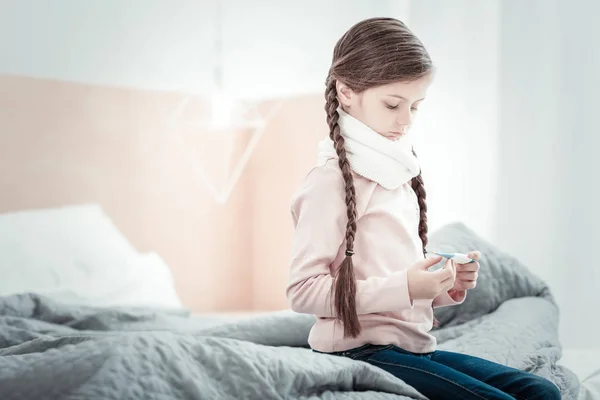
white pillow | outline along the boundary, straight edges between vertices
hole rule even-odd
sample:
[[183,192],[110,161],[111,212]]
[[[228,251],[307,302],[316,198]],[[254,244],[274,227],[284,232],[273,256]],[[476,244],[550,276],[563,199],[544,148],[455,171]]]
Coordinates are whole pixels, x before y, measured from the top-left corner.
[[60,286],[37,291],[38,293],[54,300],[70,304],[85,305],[97,307],[135,307],[173,309],[180,309],[184,308],[175,290],[173,278],[169,266],[155,253],[149,253],[135,256],[118,265],[117,268],[104,269],[90,268],[84,263],[80,263],[80,269],[75,271],[63,280]]
[[[106,304],[117,305],[120,300],[126,305],[137,304],[143,306],[148,304],[147,288],[155,285],[155,295],[158,299],[165,298],[165,307],[171,307],[174,303],[172,296],[172,279],[169,269],[157,255],[140,255],[97,204],[88,204],[41,210],[23,211],[0,215],[0,295],[29,292],[51,295],[58,299],[70,299],[75,302],[101,306]],[[110,290],[115,299],[109,303],[103,296]],[[140,268],[146,266],[155,273],[139,273]],[[159,276],[166,279],[159,284],[155,281]]]

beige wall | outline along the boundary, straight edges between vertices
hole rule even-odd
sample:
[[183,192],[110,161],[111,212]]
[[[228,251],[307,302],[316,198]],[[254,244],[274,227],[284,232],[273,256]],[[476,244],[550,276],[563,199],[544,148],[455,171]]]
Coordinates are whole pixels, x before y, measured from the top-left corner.
[[[223,146],[215,136],[170,131],[164,122],[183,95],[80,84],[13,76],[0,76],[0,212],[92,202],[98,202],[139,251],[157,251],[173,269],[178,292],[187,306],[196,311],[256,309],[279,309],[287,306],[284,293],[286,283],[291,225],[289,201],[294,189],[315,160],[315,145],[326,129],[323,113],[322,94],[285,99],[281,109],[271,121],[227,203],[219,205],[184,159],[170,135],[178,133],[204,164],[219,162]],[[246,143],[239,139],[234,146],[238,154]],[[273,103],[261,104],[263,110],[269,109]]]

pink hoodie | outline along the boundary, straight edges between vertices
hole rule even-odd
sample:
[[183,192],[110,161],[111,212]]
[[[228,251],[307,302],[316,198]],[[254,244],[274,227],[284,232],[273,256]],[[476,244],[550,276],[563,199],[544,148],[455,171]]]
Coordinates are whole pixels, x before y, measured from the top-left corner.
[[423,257],[421,241],[417,231],[420,218],[417,196],[407,182],[395,190],[387,190],[376,183],[354,173],[358,217],[353,259],[357,281],[357,307],[362,330],[358,338],[344,339],[341,322],[334,319],[332,298],[329,297],[333,275],[345,257],[346,208],[344,182],[336,158],[311,169],[293,200],[291,209],[295,230],[292,246],[290,278],[286,293],[292,310],[300,313],[313,314],[318,318],[309,335],[309,344],[315,350],[324,352],[343,351],[366,344],[393,344],[412,352],[423,353],[435,351],[436,339],[430,333],[433,321],[432,302],[434,307],[459,304],[446,293],[433,300],[411,300],[408,293],[407,269]]

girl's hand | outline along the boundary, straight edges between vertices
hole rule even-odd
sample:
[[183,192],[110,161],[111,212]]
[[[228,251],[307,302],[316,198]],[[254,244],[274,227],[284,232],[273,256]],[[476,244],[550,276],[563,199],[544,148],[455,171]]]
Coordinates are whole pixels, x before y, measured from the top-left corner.
[[466,291],[475,288],[477,281],[478,273],[480,266],[478,262],[480,258],[480,251],[473,251],[468,253],[468,256],[476,261],[465,264],[455,264],[456,272],[456,279],[452,287],[449,291],[450,296],[453,298],[460,298],[464,295]]
[[418,262],[408,269],[407,275],[409,295],[411,300],[428,299],[433,299],[442,293],[447,291],[453,287],[455,283],[456,272],[449,259],[442,269],[431,272],[427,269],[440,262],[443,257],[437,256],[424,259]]

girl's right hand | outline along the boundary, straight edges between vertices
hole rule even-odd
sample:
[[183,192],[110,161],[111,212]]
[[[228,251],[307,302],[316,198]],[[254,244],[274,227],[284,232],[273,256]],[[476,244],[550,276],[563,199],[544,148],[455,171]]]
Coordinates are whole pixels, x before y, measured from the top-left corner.
[[452,260],[447,260],[443,268],[432,272],[427,269],[443,260],[439,255],[434,257],[426,258],[418,262],[407,271],[408,289],[411,300],[428,299],[434,299],[439,295],[453,287],[456,276],[456,271],[455,266]]

